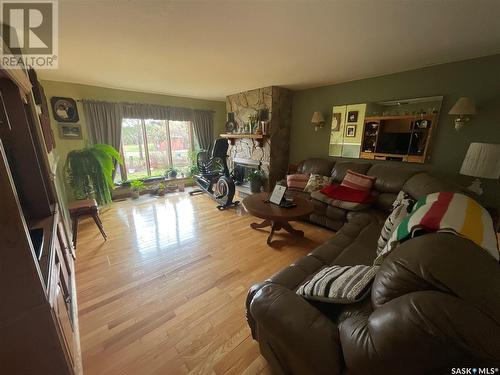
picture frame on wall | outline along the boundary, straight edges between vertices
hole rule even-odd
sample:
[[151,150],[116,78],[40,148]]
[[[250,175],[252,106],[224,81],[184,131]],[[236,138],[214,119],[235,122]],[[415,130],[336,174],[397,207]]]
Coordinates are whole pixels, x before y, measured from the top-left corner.
[[347,125],[346,127],[346,131],[345,136],[348,137],[355,137],[356,135],[356,125]]
[[347,121],[349,123],[357,123],[358,119],[358,117],[359,111],[350,111],[348,112]]
[[341,113],[333,113],[332,118],[332,131],[339,131],[341,126],[341,117],[342,119]]
[[82,133],[81,124],[77,124],[59,123],[58,125],[59,137],[62,139],[70,139],[79,140],[83,139]]
[[54,119],[58,122],[75,123],[79,121],[79,117],[78,112],[76,101],[74,99],[66,97],[51,97],[51,103],[52,111]]

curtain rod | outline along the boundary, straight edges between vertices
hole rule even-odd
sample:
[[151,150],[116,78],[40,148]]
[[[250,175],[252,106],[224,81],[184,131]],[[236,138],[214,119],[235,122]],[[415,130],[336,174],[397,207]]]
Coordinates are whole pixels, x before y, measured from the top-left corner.
[[157,104],[147,103],[141,103],[121,102],[111,102],[102,100],[88,99],[76,99],[76,102],[92,101],[109,103],[113,103],[125,105],[155,105],[165,107],[175,108],[179,108],[191,110],[196,110],[215,113],[217,112],[215,110],[205,109],[193,108],[185,107],[181,107],[170,105]]

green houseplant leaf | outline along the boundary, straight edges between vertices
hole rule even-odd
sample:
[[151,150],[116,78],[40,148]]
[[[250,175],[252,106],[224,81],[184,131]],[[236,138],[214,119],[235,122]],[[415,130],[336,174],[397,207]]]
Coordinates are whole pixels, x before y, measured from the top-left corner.
[[115,168],[115,161],[122,163],[119,152],[110,145],[102,144],[96,144],[80,150],[74,150],[68,153],[65,169],[68,182],[72,189],[76,198],[81,199],[93,196],[100,205],[111,203],[111,190],[114,186],[112,175]]

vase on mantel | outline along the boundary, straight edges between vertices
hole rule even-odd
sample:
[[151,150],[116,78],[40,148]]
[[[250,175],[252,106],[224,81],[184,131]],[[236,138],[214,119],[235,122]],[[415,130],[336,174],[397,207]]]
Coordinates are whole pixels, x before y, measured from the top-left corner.
[[234,112],[228,112],[227,115],[227,121],[225,127],[226,132],[228,133],[232,133],[237,132],[237,128],[238,128],[237,124],[235,120],[235,116]]

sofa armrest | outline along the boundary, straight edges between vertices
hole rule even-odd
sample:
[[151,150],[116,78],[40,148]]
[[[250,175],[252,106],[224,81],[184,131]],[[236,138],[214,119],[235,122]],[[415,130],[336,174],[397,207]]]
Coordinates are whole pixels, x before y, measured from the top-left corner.
[[407,294],[392,300],[376,310],[369,316],[358,316],[344,320],[339,327],[343,353],[346,365],[353,373],[363,373],[369,368],[371,374],[408,374],[449,373],[451,367],[500,365],[500,328],[494,321],[472,306],[454,296],[436,291],[422,291]]
[[250,314],[257,323],[257,335],[261,342],[261,335],[269,337],[276,356],[290,368],[292,373],[339,374],[343,366],[343,361],[340,346],[338,329],[336,325],[308,302],[291,290],[277,284],[269,283],[256,292],[250,304]]
[[385,259],[375,278],[372,290],[372,304],[376,307],[381,306],[392,299],[408,293],[425,290],[434,290],[456,296],[492,318],[500,327],[500,265],[488,252],[475,244],[471,241],[452,234],[444,233],[425,234],[407,241],[400,245]]

